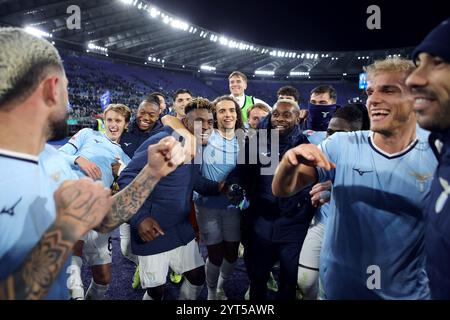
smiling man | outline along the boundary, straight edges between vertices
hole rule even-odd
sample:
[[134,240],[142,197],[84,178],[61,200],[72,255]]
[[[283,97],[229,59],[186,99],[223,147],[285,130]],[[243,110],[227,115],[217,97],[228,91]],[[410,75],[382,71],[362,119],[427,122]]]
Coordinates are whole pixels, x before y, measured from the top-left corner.
[[[237,185],[245,189],[250,205],[242,214],[241,227],[241,241],[245,248],[244,253],[244,261],[247,269],[250,282],[250,300],[267,300],[267,285],[272,267],[276,262],[280,260],[280,282],[277,298],[284,300],[294,300],[296,296],[296,290],[298,263],[300,250],[314,212],[308,190],[303,191],[289,197],[282,199],[273,194],[271,188],[273,176],[273,171],[268,174],[263,174],[270,168],[274,168],[286,151],[300,144],[308,143],[307,137],[302,134],[298,125],[299,113],[299,106],[294,100],[282,99],[275,103],[272,113],[263,119],[259,125],[257,133],[246,139],[245,146],[240,148],[240,154],[238,159],[245,159],[243,163],[239,161],[236,167],[228,176],[226,180],[227,185]],[[257,155],[258,159],[254,161]]]
[[[119,143],[122,134],[128,125],[131,115],[131,111],[127,106],[120,104],[111,104],[104,110],[105,133],[103,133],[86,128],[81,130],[76,134],[63,146],[59,149],[64,158],[68,161],[75,173],[80,177],[87,176],[95,180],[101,180],[106,188],[110,188],[113,183],[114,178],[111,165],[119,159],[126,165],[131,160],[123,151]],[[89,288],[86,293],[86,299],[103,299],[111,279],[111,252],[109,244],[110,240],[110,233],[103,234],[96,231],[90,230],[82,240],[84,244],[79,242],[75,247],[75,255],[80,257],[82,253],[87,262],[91,267],[93,278]],[[78,262],[81,266],[81,258]]]
[[430,279],[431,296],[435,299],[450,299],[450,275],[449,271],[450,265],[450,207],[448,199],[450,192],[449,188],[450,174],[450,151],[449,147],[450,141],[450,19],[447,19],[433,30],[413,52],[413,58],[417,68],[407,79],[406,83],[411,89],[415,100],[414,107],[419,125],[424,128],[433,132],[430,141],[439,162],[439,166],[434,176],[431,192],[425,212],[425,216],[427,220],[427,227],[425,235],[425,245],[427,256],[427,272]]
[[152,135],[157,133],[163,130],[163,126],[159,119],[160,113],[160,103],[157,97],[149,95],[144,101],[142,101],[137,110],[136,117],[134,121],[130,123],[127,130],[123,133],[120,140],[120,144],[124,152],[131,158],[132,158],[137,148],[147,139]]
[[247,111],[250,107],[256,103],[262,103],[270,108],[267,103],[263,101],[252,96],[245,95],[245,91],[247,88],[247,76],[243,73],[239,71],[233,71],[229,76],[228,80],[229,84],[230,95],[236,100],[238,104],[241,109],[243,122],[247,122]]
[[319,296],[329,299],[428,299],[430,295],[425,267],[424,239],[425,223],[422,213],[424,202],[428,195],[431,183],[431,175],[437,163],[428,143],[427,136],[423,131],[416,130],[416,119],[413,109],[413,99],[405,81],[414,68],[412,61],[396,58],[378,61],[366,68],[369,80],[367,105],[371,121],[371,130],[345,133],[336,133],[320,144],[320,148],[304,144],[288,151],[277,169],[272,187],[274,194],[280,196],[289,195],[315,183],[331,180],[333,185],[330,207],[320,260],[320,278],[323,289]]
[[[141,286],[145,289],[144,300],[163,300],[165,293],[165,284],[169,267],[178,274],[182,274],[186,277],[180,289],[179,300],[193,300],[197,299],[203,287],[205,279],[204,262],[195,239],[194,230],[189,220],[191,205],[192,193],[196,186],[195,173],[198,167],[185,163],[159,182],[153,193],[145,202],[139,210],[136,216],[130,220],[131,230],[131,246],[133,254],[137,255],[140,268],[139,274]],[[184,127],[201,142],[197,145],[206,144],[211,133],[214,121],[211,102],[202,98],[195,98],[188,103],[184,109],[185,116],[182,120]],[[174,129],[166,126],[163,131],[147,139],[136,152],[132,160],[120,175],[118,182],[121,188],[126,187],[140,172],[148,159],[145,151],[147,147],[172,134]],[[202,125],[200,130],[195,130],[195,123]],[[215,189],[218,194],[218,188],[215,183]]]

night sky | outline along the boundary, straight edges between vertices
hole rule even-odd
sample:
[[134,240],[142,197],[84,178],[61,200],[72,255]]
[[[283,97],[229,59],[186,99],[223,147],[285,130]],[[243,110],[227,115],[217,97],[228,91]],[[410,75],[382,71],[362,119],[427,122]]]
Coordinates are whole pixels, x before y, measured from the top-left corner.
[[[149,2],[170,13],[189,22],[233,38],[261,45],[290,49],[339,50],[378,49],[408,47],[416,46],[431,29],[444,19],[450,16],[450,10],[445,7],[445,1],[429,0],[423,1],[423,5],[416,4],[418,0],[410,1],[331,1],[325,0],[293,1],[279,0],[275,1],[255,0],[151,0]],[[367,7],[372,4],[379,5],[381,13],[381,30],[369,30],[365,24],[370,14],[366,13]]]

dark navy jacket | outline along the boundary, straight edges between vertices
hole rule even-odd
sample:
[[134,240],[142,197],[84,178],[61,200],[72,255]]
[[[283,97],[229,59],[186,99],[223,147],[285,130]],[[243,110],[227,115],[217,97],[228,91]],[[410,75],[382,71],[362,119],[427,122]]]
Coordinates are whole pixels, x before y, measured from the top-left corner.
[[[426,270],[430,281],[429,283],[432,299],[450,299],[450,193],[450,130],[441,135],[434,134],[430,135],[430,143],[437,156],[439,163],[432,182],[429,199],[425,213],[426,223],[425,239],[426,259]],[[439,138],[438,144],[443,143],[442,150],[436,147],[436,139]]]
[[[179,167],[169,175],[161,179],[142,206],[134,216],[129,221],[131,228],[131,247],[134,254],[143,256],[155,254],[171,250],[180,246],[185,245],[194,239],[194,231],[189,219],[193,189],[199,193],[211,195],[218,194],[218,183],[206,179],[200,176],[199,165],[184,164]],[[147,147],[172,134],[173,130],[165,126],[163,131],[149,138],[139,147],[131,161],[118,178],[118,182],[121,189],[125,188],[133,180],[148,161],[147,152]],[[152,241],[146,242],[142,241],[138,233],[138,226],[146,217],[151,217],[158,222],[165,234],[158,237]]]
[[[230,173],[227,179],[227,184],[237,183],[246,190],[250,205],[244,213],[242,224],[243,238],[245,238],[244,229],[248,227],[265,239],[276,242],[302,242],[315,211],[311,204],[309,192],[312,188],[307,188],[290,197],[280,198],[273,195],[271,188],[274,170],[268,175],[263,175],[261,169],[270,167],[271,149],[270,132],[271,124],[271,114],[259,124],[258,129],[267,129],[267,143],[261,149],[258,141],[264,133],[260,131],[245,141],[245,146],[239,150],[245,150],[245,164],[238,164],[234,170]],[[279,162],[286,151],[300,144],[309,143],[308,139],[302,133],[299,126],[295,126],[293,130],[286,136],[280,137],[279,154],[275,156]],[[238,159],[243,159],[244,155],[240,155]],[[257,146],[256,149],[250,146]]]
[[142,143],[155,134],[160,132],[163,130],[163,126],[160,120],[156,121],[153,127],[150,131],[144,131],[140,130],[135,119],[131,122],[127,131],[123,133],[120,139],[120,144],[124,152],[131,158],[132,158],[135,152],[139,147]]

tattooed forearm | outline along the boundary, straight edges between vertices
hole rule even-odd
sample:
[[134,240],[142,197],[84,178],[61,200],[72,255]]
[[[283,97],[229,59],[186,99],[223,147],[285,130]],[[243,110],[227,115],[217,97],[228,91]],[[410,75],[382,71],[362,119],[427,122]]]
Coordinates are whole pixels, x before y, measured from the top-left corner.
[[149,174],[148,170],[145,167],[127,187],[114,196],[114,202],[110,211],[97,229],[99,231],[103,233],[110,232],[122,223],[126,221],[137,212],[152,191],[159,180]]
[[18,270],[3,281],[0,281],[0,300],[29,299],[40,299],[46,296],[60,270],[72,249],[73,246],[77,239],[69,228],[63,225],[57,225],[53,224],[43,236],[41,240],[29,255],[25,262],[20,266]]

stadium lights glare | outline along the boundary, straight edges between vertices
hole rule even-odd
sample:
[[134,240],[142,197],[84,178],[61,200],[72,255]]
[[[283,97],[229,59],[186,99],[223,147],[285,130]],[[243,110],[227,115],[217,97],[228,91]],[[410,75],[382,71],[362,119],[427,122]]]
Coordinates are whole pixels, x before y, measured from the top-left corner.
[[134,0],[121,0],[121,2],[127,5],[131,5],[133,1]]
[[187,31],[189,27],[189,24],[183,21],[176,19],[171,22],[171,26],[176,29],[181,29],[179,30]]
[[255,73],[255,75],[261,75],[272,76],[276,73],[274,71],[264,70],[256,70]]
[[290,74],[290,76],[309,76],[309,72],[292,71],[291,71]]
[[151,7],[149,11],[150,15],[152,18],[156,18],[157,16],[161,14],[161,12],[154,7]]
[[228,44],[228,39],[225,37],[221,36],[219,39],[219,43],[222,45],[223,45],[227,46]]
[[148,56],[147,60],[150,62],[162,64],[166,63],[165,62],[165,60],[163,59],[150,56]]
[[216,68],[211,66],[205,65],[201,65],[200,68],[201,70],[206,71],[216,71]]
[[48,38],[53,36],[52,35],[52,34],[31,26],[27,26],[26,28],[25,26],[25,31],[28,32],[28,33],[41,38],[44,37]]
[[99,51],[103,53],[105,53],[109,50],[107,48],[99,46],[96,45],[91,42],[88,43],[88,48],[91,50],[95,50]]

